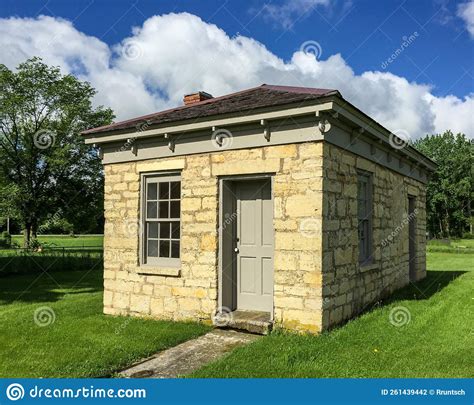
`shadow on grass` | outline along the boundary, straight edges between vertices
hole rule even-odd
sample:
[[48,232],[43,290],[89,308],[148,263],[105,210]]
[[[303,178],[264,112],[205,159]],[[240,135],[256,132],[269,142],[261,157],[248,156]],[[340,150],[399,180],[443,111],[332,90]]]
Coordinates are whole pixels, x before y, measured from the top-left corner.
[[8,304],[14,302],[23,302],[27,303],[44,302],[54,302],[59,300],[66,295],[75,295],[85,293],[97,292],[103,290],[103,273],[101,267],[95,268],[94,267],[89,270],[69,270],[61,272],[47,272],[31,274],[11,274],[0,278],[0,305]]
[[356,311],[354,313],[351,318],[343,320],[342,322],[330,327],[330,330],[340,327],[357,318],[375,309],[390,305],[394,302],[404,300],[426,300],[443,289],[454,280],[469,271],[433,271],[428,270],[425,278],[424,279],[414,283],[410,283],[404,287],[392,292],[388,290],[382,292],[381,296],[378,300],[368,304]]
[[0,277],[12,274],[40,274],[47,271],[49,273],[59,271],[63,271],[80,270],[94,268],[102,268],[103,264],[102,252],[84,252],[68,251],[63,254],[59,253],[45,253],[39,254],[35,253],[21,254],[16,254],[0,256]]
[[383,300],[383,305],[388,304],[394,301],[403,300],[419,300],[428,299],[439,292],[455,279],[464,274],[468,271],[432,271],[428,270],[425,278],[415,283],[412,283],[396,291],[391,295]]

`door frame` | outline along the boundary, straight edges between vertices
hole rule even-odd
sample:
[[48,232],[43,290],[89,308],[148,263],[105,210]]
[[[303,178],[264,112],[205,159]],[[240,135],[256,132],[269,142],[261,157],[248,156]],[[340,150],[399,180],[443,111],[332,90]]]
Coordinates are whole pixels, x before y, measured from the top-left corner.
[[[231,265],[233,284],[230,292],[224,292],[225,287],[229,290],[228,286],[224,285],[223,272],[225,265],[224,261],[226,260],[224,250],[226,244],[224,231],[225,211],[226,196],[224,187],[235,182],[250,181],[267,180],[270,182],[271,196],[271,203],[273,208],[272,217],[274,217],[274,173],[260,173],[262,174],[239,175],[234,175],[218,176],[219,195],[218,208],[218,304],[217,313],[226,308],[232,311],[237,310],[237,294],[236,289],[237,283],[236,264],[234,259]],[[232,232],[235,239],[236,223],[233,220],[231,233]],[[274,309],[270,312],[271,320],[274,320]],[[274,308],[274,290],[272,296],[272,308]],[[271,258],[274,262],[274,253]],[[273,252],[275,247],[273,242]],[[229,294],[233,295],[231,297],[227,296]],[[233,199],[235,204],[235,195]],[[225,300],[227,305],[223,304]],[[235,206],[233,208],[235,213]]]

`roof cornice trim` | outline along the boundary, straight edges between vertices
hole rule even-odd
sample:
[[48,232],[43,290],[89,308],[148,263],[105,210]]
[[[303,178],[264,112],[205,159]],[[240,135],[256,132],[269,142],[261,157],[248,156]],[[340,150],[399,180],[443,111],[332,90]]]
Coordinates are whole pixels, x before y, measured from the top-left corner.
[[180,134],[216,127],[217,128],[251,123],[256,122],[260,123],[262,120],[283,119],[287,117],[294,117],[313,114],[314,115],[318,112],[333,110],[333,99],[329,101],[308,105],[264,112],[235,117],[220,118],[216,118],[199,122],[195,122],[178,124],[140,131],[124,131],[120,133],[111,133],[107,135],[84,134],[86,144],[95,144],[100,145],[106,143],[121,141],[131,138],[140,139],[152,137],[158,137],[167,135]]
[[431,171],[435,171],[437,167],[437,164],[426,156],[410,145],[408,144],[399,149],[394,148],[390,143],[389,138],[391,134],[397,136],[372,118],[353,105],[342,98],[337,98],[333,104],[334,112],[343,116],[365,132],[368,132],[371,136],[375,137],[377,141],[386,144],[397,153],[403,153],[409,160],[422,163],[427,168]]
[[[116,132],[93,134],[84,134],[86,144],[95,144],[99,146],[103,144],[125,141],[132,139],[139,140],[156,137],[169,137],[177,134],[181,135],[187,133],[209,129],[227,128],[233,126],[255,123],[259,125],[264,121],[311,115],[315,115],[315,120],[333,120],[340,115],[350,122],[353,126],[362,130],[364,134],[393,149],[394,154],[401,154],[411,161],[420,163],[430,171],[436,170],[437,164],[408,144],[400,150],[392,147],[389,141],[391,132],[362,111],[338,95],[329,96],[301,105],[301,101],[297,106],[286,105],[282,108],[275,108],[269,112],[267,107],[263,113],[261,109],[257,113],[236,116],[231,114],[224,116],[216,116],[200,121],[187,122],[175,123],[171,125],[164,125],[150,129],[132,131],[128,130],[123,130],[118,133]],[[325,137],[332,136],[329,130]]]

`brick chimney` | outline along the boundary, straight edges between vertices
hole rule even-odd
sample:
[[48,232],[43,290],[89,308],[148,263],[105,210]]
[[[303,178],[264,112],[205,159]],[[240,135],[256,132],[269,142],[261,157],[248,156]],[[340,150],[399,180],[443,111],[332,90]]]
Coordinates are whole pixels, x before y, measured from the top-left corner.
[[195,93],[189,94],[184,96],[183,100],[185,105],[189,105],[206,100],[214,98],[211,94],[201,91],[197,93]]

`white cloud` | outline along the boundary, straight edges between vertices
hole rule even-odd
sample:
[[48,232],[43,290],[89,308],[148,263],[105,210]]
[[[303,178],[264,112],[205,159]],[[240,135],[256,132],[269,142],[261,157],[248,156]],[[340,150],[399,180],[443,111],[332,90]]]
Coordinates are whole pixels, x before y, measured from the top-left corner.
[[466,96],[463,100],[455,96],[451,95],[444,97],[434,97],[428,94],[426,98],[430,101],[435,118],[434,124],[436,129],[437,128],[451,129],[454,133],[459,132],[464,132],[470,139],[474,138],[474,96],[472,93],[470,96]]
[[318,6],[328,6],[330,2],[329,0],[285,0],[281,3],[268,3],[264,5],[260,11],[264,18],[272,21],[276,24],[280,25],[285,29],[291,29],[296,22],[312,14]]
[[22,19],[18,18],[0,19],[0,62],[12,68],[29,57],[39,55],[47,63],[61,66],[63,71],[75,73],[82,79],[89,80],[98,91],[95,102],[112,107],[120,120],[180,105],[184,94],[199,90],[207,91],[216,96],[243,89],[263,83],[332,88],[339,89],[345,98],[390,129],[407,131],[414,138],[436,131],[441,132],[449,128],[464,132],[471,138],[474,133],[473,113],[474,95],[469,95],[462,100],[454,96],[438,97],[433,96],[429,85],[408,82],[405,78],[386,72],[366,72],[357,76],[339,53],[318,61],[315,56],[297,50],[289,61],[284,61],[272,53],[262,44],[249,37],[239,36],[231,38],[221,29],[190,14],[184,13],[150,17],[141,27],[134,28],[131,36],[111,47],[94,37],[88,36],[76,30],[69,21],[42,16],[36,19]]
[[470,2],[463,3],[458,5],[457,12],[458,17],[462,18],[464,21],[466,25],[466,29],[467,29],[471,37],[474,38],[474,1],[468,1]]

